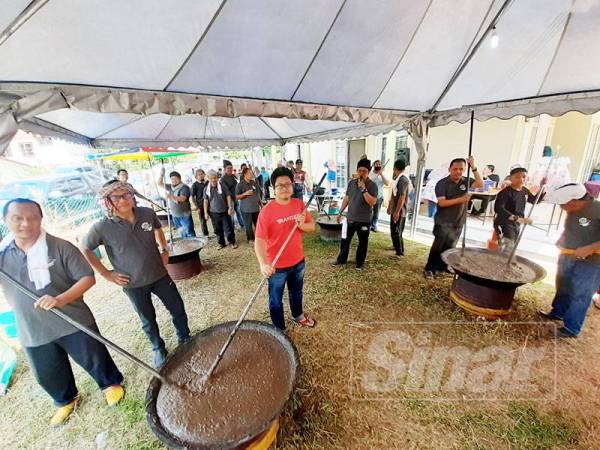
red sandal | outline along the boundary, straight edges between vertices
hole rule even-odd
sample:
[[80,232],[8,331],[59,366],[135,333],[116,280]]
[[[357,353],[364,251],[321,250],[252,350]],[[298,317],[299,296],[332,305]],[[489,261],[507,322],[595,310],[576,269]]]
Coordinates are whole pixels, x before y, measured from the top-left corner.
[[308,316],[304,316],[304,318],[300,320],[293,319],[295,322],[301,326],[311,328],[315,327],[316,323],[316,321]]

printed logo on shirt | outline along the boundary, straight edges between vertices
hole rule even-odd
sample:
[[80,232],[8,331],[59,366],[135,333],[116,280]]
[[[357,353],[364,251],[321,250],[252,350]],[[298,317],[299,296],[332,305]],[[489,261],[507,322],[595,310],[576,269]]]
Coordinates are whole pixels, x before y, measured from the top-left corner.
[[591,223],[591,220],[587,218],[583,217],[581,217],[580,219],[579,217],[579,222],[580,226],[584,227],[588,227]]
[[299,214],[295,214],[295,215],[285,217],[277,219],[276,222],[277,224],[281,225],[288,222],[293,221],[294,221],[298,218]]
[[463,184],[460,185],[460,190],[464,191],[466,190],[466,186]]
[[152,231],[153,228],[151,224],[147,222],[143,222],[141,226],[142,230],[147,232]]

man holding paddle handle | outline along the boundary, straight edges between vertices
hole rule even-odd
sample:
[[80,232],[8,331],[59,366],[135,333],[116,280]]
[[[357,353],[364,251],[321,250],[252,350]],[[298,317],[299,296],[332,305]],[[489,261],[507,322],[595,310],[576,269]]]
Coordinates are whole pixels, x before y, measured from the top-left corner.
[[11,233],[0,243],[0,267],[4,273],[24,287],[38,295],[40,299],[34,302],[2,277],[2,285],[6,299],[15,312],[19,338],[36,379],[40,385],[53,399],[57,409],[50,422],[51,427],[61,425],[70,417],[80,399],[70,363],[69,356],[91,376],[102,390],[108,406],[116,405],[124,397],[123,377],[104,345],[47,310],[57,308],[88,328],[98,332],[95,320],[90,310],[83,300],[83,294],[95,284],[94,272],[78,249],[69,242],[45,233],[41,225],[43,215],[40,205],[32,200],[19,198],[8,201],[4,208],[3,218]]

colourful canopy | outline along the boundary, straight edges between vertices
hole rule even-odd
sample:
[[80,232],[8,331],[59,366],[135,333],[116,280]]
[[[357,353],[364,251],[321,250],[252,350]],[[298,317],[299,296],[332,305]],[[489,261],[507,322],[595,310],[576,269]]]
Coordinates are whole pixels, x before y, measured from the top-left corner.
[[197,151],[187,150],[170,150],[167,148],[141,147],[139,148],[128,149],[106,153],[95,153],[86,155],[88,160],[122,161],[139,161],[162,160],[173,157],[194,155]]

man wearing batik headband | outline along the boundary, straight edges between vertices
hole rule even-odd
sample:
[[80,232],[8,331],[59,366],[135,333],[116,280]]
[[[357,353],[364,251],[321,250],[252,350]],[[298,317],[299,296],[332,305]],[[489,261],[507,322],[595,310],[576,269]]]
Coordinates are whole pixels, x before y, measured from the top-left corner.
[[556,330],[556,336],[562,338],[577,337],[581,330],[594,294],[600,284],[600,202],[596,201],[588,194],[584,185],[577,183],[570,183],[550,192],[545,200],[550,203],[559,204],[567,214],[562,235],[557,244],[560,250],[556,280],[556,294],[552,303],[552,308],[549,312],[539,311],[544,318],[562,321],[564,326]]
[[[120,286],[131,302],[141,321],[143,330],[150,341],[154,352],[154,365],[158,368],[163,364],[167,354],[165,344],[160,335],[155,312],[151,297],[152,292],[160,299],[171,315],[179,343],[185,341],[189,336],[188,320],[182,299],[175,284],[169,276],[165,267],[169,258],[167,244],[160,222],[152,209],[134,206],[134,194],[127,184],[114,180],[105,184],[100,194],[107,209],[107,217],[94,224],[83,240],[82,249],[86,258],[96,271],[106,279]],[[114,270],[107,269],[93,252],[103,244]]]
[[510,185],[505,188],[497,195],[494,206],[495,213],[494,226],[498,239],[501,251],[506,252],[512,251],[519,233],[521,224],[531,224],[533,220],[525,217],[525,207],[527,202],[534,203],[536,196],[529,191],[524,185],[527,178],[527,170],[522,167],[515,167],[510,172]]
[[367,255],[368,247],[368,242],[372,217],[373,207],[377,202],[378,189],[376,185],[369,177],[369,173],[371,169],[370,160],[363,158],[358,162],[356,177],[349,182],[337,219],[338,223],[342,222],[342,213],[348,207],[346,219],[342,229],[342,238],[340,248],[340,252],[333,266],[345,265],[348,258],[352,239],[355,233],[358,235],[358,245],[356,255],[356,268],[358,271],[362,270]]

